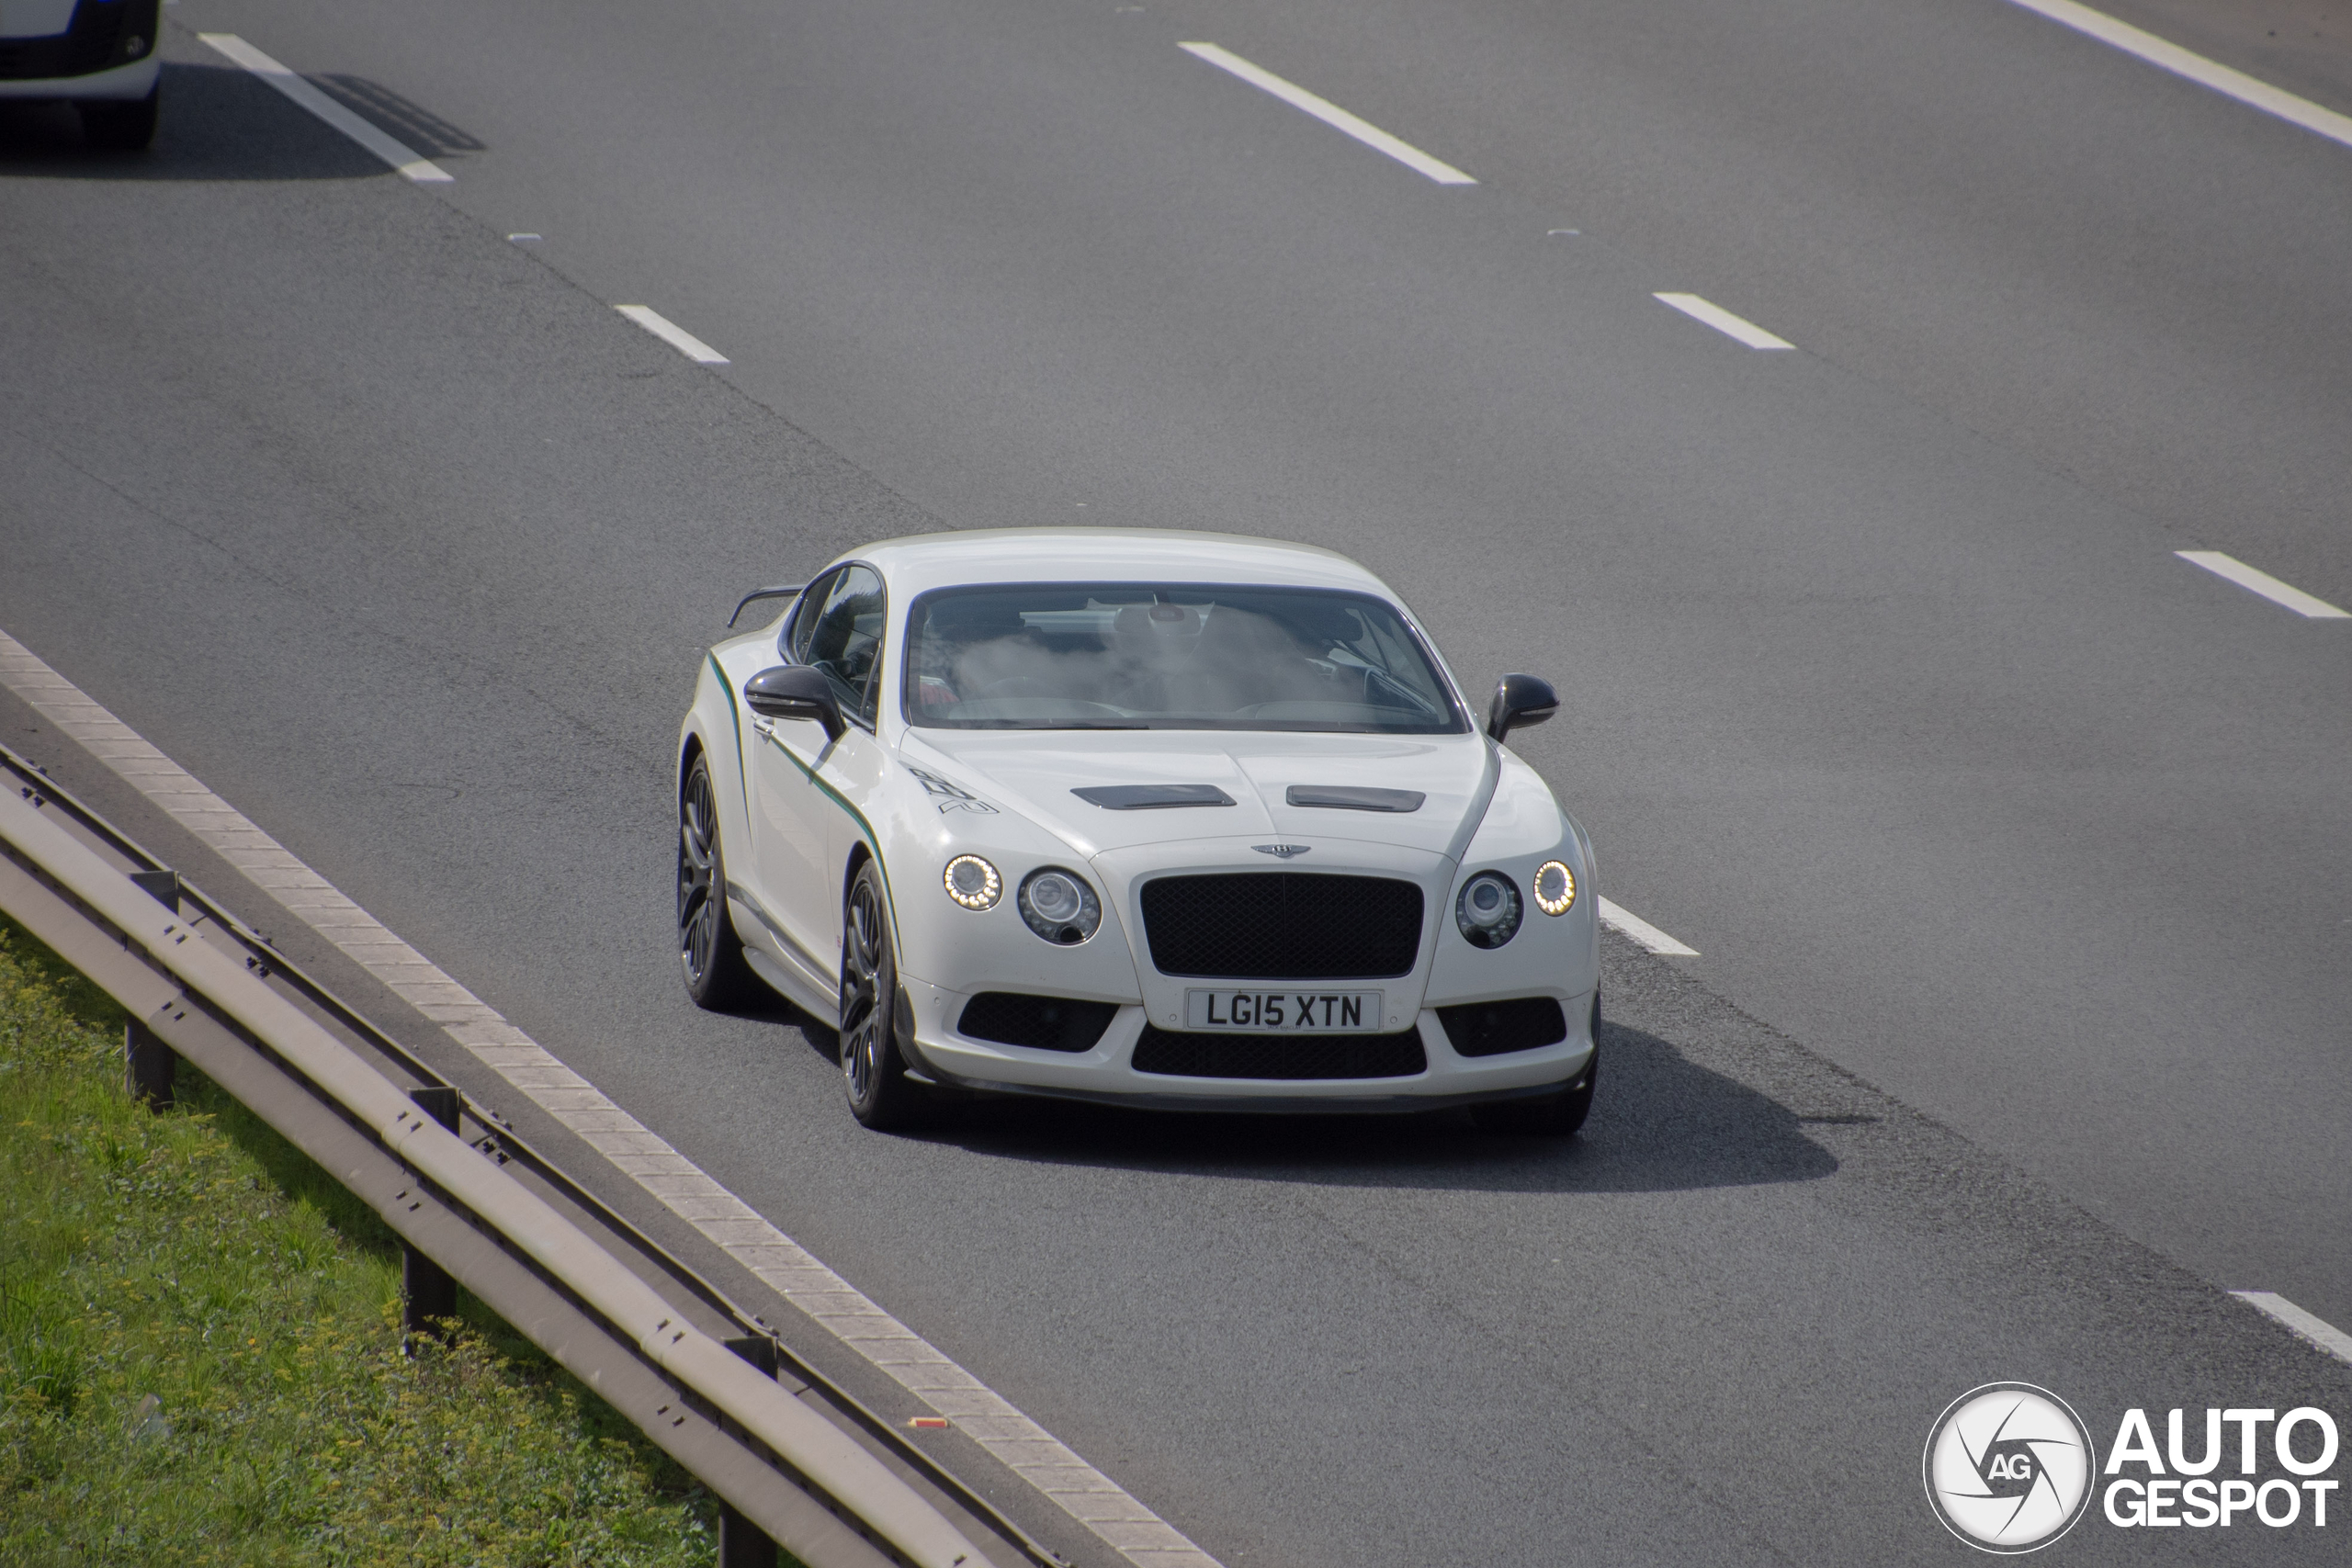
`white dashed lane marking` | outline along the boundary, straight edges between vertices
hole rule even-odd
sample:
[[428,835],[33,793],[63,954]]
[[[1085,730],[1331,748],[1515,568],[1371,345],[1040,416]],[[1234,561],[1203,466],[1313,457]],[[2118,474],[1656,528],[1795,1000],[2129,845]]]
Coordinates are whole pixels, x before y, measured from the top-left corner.
[[2199,550],[2175,551],[2177,557],[2306,617],[2317,619],[2351,618],[2347,612],[2297,589],[2222,552]]
[[2239,1291],[2230,1293],[2254,1306],[2311,1343],[2346,1362],[2352,1364],[2352,1336],[2275,1292]]
[[709,345],[645,305],[615,305],[618,312],[695,363],[708,365],[726,365],[730,362]]
[[1617,931],[1654,953],[1673,956],[1699,956],[1698,952],[1646,921],[1632,914],[1604,897],[1598,899],[1596,909],[1598,919],[1605,927]]
[[1653,295],[1655,299],[1756,350],[1792,350],[1792,344],[1694,294],[1675,292],[1662,292]]
[[1473,186],[1478,182],[1465,173],[1418,149],[1323,98],[1236,55],[1211,42],[1182,42],[1180,48],[1257,87],[1444,186]]
[[1138,1568],[1220,1568],[1216,1560],[967,1371],[900,1323],[363,909],[222,799],[10,637],[0,631],[0,682],[158,806],[263,891],[367,969],[501,1077],[818,1324],[966,1434]]
[[2352,146],[2352,119],[2070,0],[2014,0],[2015,4],[2204,86],[2346,146]]
[[224,33],[198,33],[201,41],[262,80],[305,110],[377,156],[410,180],[421,183],[443,183],[454,179],[448,173],[323,94],[305,79],[235,35]]

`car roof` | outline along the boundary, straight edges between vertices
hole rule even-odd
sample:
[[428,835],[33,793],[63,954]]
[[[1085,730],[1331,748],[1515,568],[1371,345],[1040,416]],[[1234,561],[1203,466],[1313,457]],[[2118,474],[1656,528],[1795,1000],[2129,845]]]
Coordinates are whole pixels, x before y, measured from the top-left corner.
[[865,560],[879,570],[899,600],[938,587],[994,582],[1104,581],[1205,582],[1342,588],[1396,598],[1368,570],[1336,552],[1296,543],[1209,532],[1056,526],[1018,529],[955,531],[882,541],[854,551],[842,558]]

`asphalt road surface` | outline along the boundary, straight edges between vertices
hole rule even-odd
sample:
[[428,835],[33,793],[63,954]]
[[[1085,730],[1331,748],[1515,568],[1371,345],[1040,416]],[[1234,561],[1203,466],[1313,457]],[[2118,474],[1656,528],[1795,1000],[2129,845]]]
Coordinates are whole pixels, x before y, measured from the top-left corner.
[[[2223,1293],[2265,1289],[2352,1325],[2352,619],[2308,619],[2177,558],[2212,549],[2352,608],[2352,152],[1997,0],[1102,4],[1031,0],[322,6],[188,0],[168,11],[165,129],[143,158],[89,154],[62,108],[0,110],[0,624],[862,1288],[1230,1564],[1880,1562],[1962,1557],[1920,1498],[1918,1445],[1947,1400],[1995,1378],[2057,1389],[2107,1444],[2125,1406],[2352,1404],[2352,1373]],[[694,1010],[671,953],[671,746],[696,659],[739,593],[883,535],[1064,521],[1231,529],[1340,547],[1396,584],[1473,684],[1523,668],[1561,685],[1562,717],[1516,741],[1595,834],[1604,891],[1703,955],[1666,961],[1609,939],[1607,1071],[1587,1134],[1565,1146],[1478,1136],[1463,1122],[1230,1122],[991,1106],[917,1139],[863,1134],[842,1107],[823,1030]],[[495,1102],[498,1083],[4,693],[0,739],[35,756]],[[2256,39],[2291,3],[2148,0],[2130,12],[2350,113],[2340,33]],[[198,41],[232,31],[319,82],[456,176],[415,186]],[[2083,1561],[2342,1561],[2324,1529],[2120,1531],[2094,1517],[2063,1545]],[[1177,47],[1204,39],[1306,87],[1477,180],[1438,184]],[[1653,298],[1692,293],[1795,345],[1758,352]],[[614,312],[648,303],[731,362],[699,367]],[[997,1474],[974,1477],[1085,1562],[1104,1555]],[[582,1176],[640,1212],[645,1196],[581,1149]]]

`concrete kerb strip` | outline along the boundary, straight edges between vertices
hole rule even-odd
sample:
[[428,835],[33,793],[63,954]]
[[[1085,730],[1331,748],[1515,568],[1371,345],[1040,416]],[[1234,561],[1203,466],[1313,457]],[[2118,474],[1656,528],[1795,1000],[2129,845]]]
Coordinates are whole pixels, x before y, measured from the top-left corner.
[[226,802],[4,631],[0,631],[0,682],[142,794],[267,895],[365,968],[480,1060],[792,1304],[942,1416],[1138,1568],[1222,1568],[1216,1560],[1010,1403],[896,1319],[370,915]]

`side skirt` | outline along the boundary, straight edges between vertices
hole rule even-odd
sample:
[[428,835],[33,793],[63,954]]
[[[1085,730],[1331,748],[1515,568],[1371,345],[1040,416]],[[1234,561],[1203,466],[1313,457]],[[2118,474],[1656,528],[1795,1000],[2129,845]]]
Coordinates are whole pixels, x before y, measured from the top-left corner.
[[[748,964],[763,983],[820,1021],[833,1018],[837,1002],[838,978],[826,975],[755,898],[731,879],[726,890],[731,914],[749,914],[756,923],[743,947]],[[738,920],[738,936],[746,934],[746,923]]]
[[750,943],[746,943],[743,950],[747,963],[756,976],[799,1010],[822,1023],[831,1018],[835,1002],[826,998],[804,977]]

